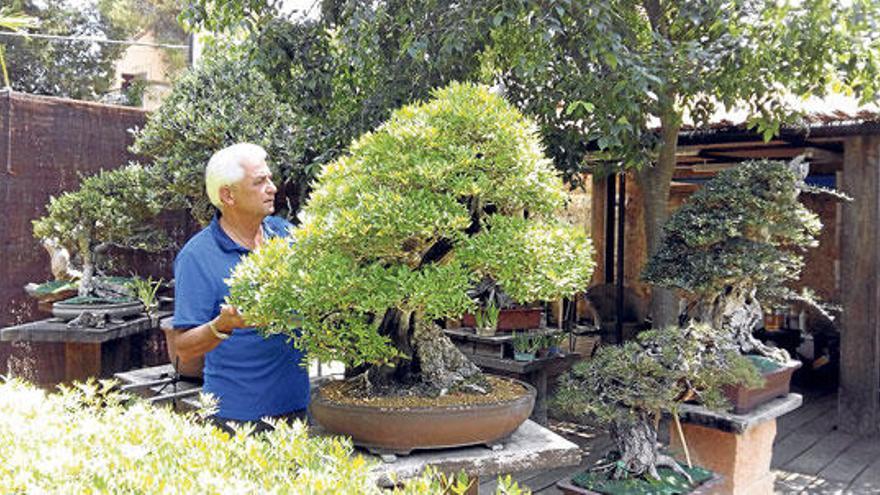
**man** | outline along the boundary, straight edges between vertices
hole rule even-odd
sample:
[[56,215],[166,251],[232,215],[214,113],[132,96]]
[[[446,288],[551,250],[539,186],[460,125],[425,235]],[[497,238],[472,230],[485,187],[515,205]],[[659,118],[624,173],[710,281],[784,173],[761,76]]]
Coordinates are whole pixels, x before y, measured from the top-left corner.
[[229,289],[225,282],[240,259],[259,247],[267,238],[287,234],[290,223],[273,215],[276,189],[266,162],[266,151],[256,145],[241,142],[214,153],[206,167],[205,180],[208,197],[219,212],[208,226],[188,241],[175,260],[175,307],[173,325],[178,332],[172,332],[177,356],[184,362],[205,355],[204,389],[219,400],[218,423],[224,424],[228,421],[257,421],[264,417],[304,417],[309,397],[308,371],[300,365],[302,356],[282,334],[264,338],[247,326],[235,308],[224,304]]

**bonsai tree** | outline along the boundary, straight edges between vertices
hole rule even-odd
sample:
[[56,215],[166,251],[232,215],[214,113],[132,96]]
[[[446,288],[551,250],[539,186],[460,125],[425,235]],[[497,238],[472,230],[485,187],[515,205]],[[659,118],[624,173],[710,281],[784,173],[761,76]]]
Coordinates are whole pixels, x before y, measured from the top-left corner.
[[799,277],[802,266],[804,249],[818,245],[816,237],[822,226],[818,217],[799,202],[798,197],[802,191],[828,191],[810,187],[803,183],[809,168],[801,158],[788,163],[773,161],[747,162],[721,172],[698,191],[672,216],[664,229],[665,236],[660,249],[649,261],[643,273],[644,279],[651,283],[684,291],[690,301],[681,318],[702,322],[731,334],[743,354],[756,353],[783,363],[790,359],[785,350],[768,347],[753,337],[751,332],[760,327],[763,317],[761,302],[795,299],[816,305],[809,293],[797,294],[785,285]]
[[153,222],[166,205],[165,188],[156,176],[139,164],[132,163],[122,168],[103,172],[83,179],[79,189],[50,199],[45,216],[33,221],[33,231],[36,238],[63,246],[72,256],[72,262],[78,258],[81,275],[78,292],[79,297],[118,297],[129,292],[123,287],[98,287],[94,276],[101,271],[101,256],[111,246],[157,251],[169,245],[168,237]]
[[690,479],[674,459],[662,453],[658,447],[656,426],[662,413],[676,414],[677,406],[687,400],[696,399],[708,407],[721,408],[727,404],[720,389],[722,385],[740,383],[759,385],[761,380],[751,362],[739,354],[731,341],[718,338],[712,329],[704,325],[691,325],[684,329],[671,327],[643,332],[621,346],[602,346],[592,359],[580,362],[568,373],[562,377],[554,401],[563,410],[576,415],[590,417],[608,428],[615,450],[610,463],[599,467],[599,471],[608,471],[609,478],[616,479],[647,476],[659,480],[658,467],[666,466]]
[[482,86],[455,83],[435,91],[431,101],[402,107],[383,125],[353,142],[348,153],[323,168],[290,242],[282,239],[271,241],[238,265],[231,280],[230,302],[241,309],[246,319],[268,332],[285,332],[318,359],[341,361],[350,366],[369,365],[360,375],[368,392],[390,391],[405,386],[431,395],[455,388],[485,392],[487,388],[478,369],[448,339],[434,320],[474,311],[477,305],[467,292],[488,278],[516,302],[543,300],[570,295],[587,285],[593,265],[591,246],[585,234],[555,218],[554,213],[563,206],[566,196],[563,184],[544,155],[533,123],[501,98]]

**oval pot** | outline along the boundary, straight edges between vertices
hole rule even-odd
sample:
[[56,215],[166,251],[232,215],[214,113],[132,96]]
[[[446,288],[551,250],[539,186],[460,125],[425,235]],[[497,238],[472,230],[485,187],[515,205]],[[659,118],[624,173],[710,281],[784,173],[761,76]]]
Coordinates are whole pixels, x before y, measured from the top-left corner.
[[328,432],[350,436],[354,444],[368,449],[373,453],[405,455],[416,449],[433,449],[497,443],[515,431],[530,415],[534,406],[536,394],[534,387],[521,381],[509,379],[525,387],[525,394],[515,399],[501,403],[436,407],[432,408],[390,408],[340,404],[329,400],[318,390],[309,407],[313,419]]
[[110,318],[122,318],[139,314],[144,311],[144,307],[142,303],[138,301],[134,301],[119,303],[97,304],[71,304],[62,301],[52,304],[52,313],[55,317],[65,321],[71,320],[77,317],[81,314],[86,311],[105,314]]

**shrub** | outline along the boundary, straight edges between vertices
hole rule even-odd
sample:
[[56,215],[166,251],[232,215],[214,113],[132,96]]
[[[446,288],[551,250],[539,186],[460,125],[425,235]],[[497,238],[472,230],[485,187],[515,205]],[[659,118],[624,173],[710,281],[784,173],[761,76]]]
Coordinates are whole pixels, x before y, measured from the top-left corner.
[[[311,437],[302,423],[278,423],[274,431],[250,435],[246,427],[231,435],[203,422],[193,413],[183,415],[109,391],[110,383],[79,384],[52,395],[22,382],[13,380],[0,385],[0,443],[3,447],[0,469],[0,493],[178,493],[223,494],[284,493],[337,494],[382,494],[369,471],[371,464],[361,456],[354,455],[350,442],[343,437]],[[430,494],[443,493],[443,481],[430,470],[393,493]],[[500,483],[499,493],[521,493],[508,478]]]
[[[238,142],[250,142],[263,146],[268,153],[267,161],[277,175],[275,179],[283,196],[285,186],[302,180],[300,163],[302,151],[301,137],[298,132],[298,118],[289,105],[280,100],[263,74],[248,63],[234,47],[223,47],[210,52],[197,67],[187,72],[174,82],[173,90],[157,111],[151,115],[145,127],[136,133],[132,151],[152,159],[152,165],[166,177],[173,191],[184,200],[195,218],[203,224],[209,222],[214,211],[204,190],[204,170],[211,155],[219,149]],[[296,203],[290,209],[296,211]]]

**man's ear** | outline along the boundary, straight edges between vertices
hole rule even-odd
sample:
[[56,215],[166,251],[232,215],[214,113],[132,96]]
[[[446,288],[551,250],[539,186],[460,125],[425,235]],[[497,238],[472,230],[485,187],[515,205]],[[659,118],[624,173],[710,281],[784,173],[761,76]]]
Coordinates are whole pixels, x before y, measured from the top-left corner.
[[219,197],[222,204],[229,206],[234,204],[234,197],[231,186],[227,185],[228,186],[223,186],[219,188]]

